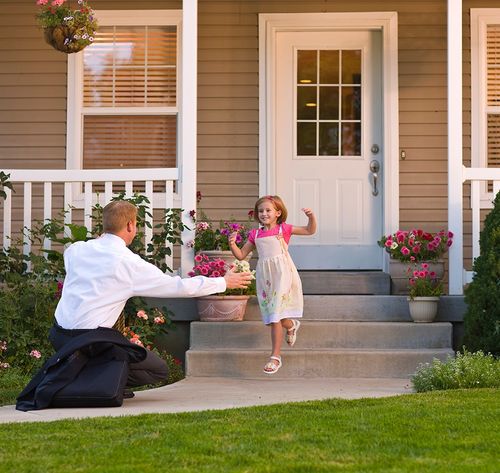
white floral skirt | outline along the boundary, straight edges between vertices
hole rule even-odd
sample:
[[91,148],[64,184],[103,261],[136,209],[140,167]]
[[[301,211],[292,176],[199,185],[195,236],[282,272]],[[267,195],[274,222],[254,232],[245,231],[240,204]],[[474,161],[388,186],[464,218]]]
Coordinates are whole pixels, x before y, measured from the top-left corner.
[[266,325],[272,323],[278,322],[285,318],[300,318],[303,314],[303,297],[301,280],[296,268],[288,252],[270,258],[260,259],[257,264],[256,273],[257,294],[263,321]]

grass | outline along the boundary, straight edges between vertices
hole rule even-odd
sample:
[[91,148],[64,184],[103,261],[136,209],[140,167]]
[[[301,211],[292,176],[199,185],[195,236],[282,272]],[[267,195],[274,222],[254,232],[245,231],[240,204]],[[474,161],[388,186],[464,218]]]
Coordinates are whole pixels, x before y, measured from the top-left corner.
[[378,399],[346,400],[331,400],[229,410],[192,413],[60,421],[51,423],[7,424],[0,431],[0,472],[30,473],[79,472],[117,473],[137,470],[143,473],[176,472],[246,472],[250,473],[271,472],[307,473],[312,472],[472,472],[476,473],[500,471],[499,447],[500,399],[498,388],[433,392]]

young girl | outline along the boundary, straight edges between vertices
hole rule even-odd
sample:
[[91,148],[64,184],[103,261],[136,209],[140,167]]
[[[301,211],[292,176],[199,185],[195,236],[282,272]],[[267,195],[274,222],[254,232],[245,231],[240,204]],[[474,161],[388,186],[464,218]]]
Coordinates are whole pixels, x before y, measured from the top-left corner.
[[259,255],[256,272],[257,295],[264,324],[271,326],[272,353],[268,362],[264,367],[264,372],[268,374],[275,374],[282,365],[280,353],[284,327],[287,331],[286,340],[290,346],[294,346],[300,325],[298,318],[302,318],[303,308],[303,298],[301,281],[296,268],[288,252],[288,245],[291,235],[313,235],[316,230],[316,219],[310,208],[302,208],[309,220],[307,226],[293,226],[286,223],[287,213],[286,207],[279,196],[264,196],[257,200],[254,210],[254,219],[260,223],[260,228],[252,230],[249,235],[248,240],[240,250],[236,244],[236,232],[231,235],[229,241],[231,251],[237,259],[242,260],[256,247]]

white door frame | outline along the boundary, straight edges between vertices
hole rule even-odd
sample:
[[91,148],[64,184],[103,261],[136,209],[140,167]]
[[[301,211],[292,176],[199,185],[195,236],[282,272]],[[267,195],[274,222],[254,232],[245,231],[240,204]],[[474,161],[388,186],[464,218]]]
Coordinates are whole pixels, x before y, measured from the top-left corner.
[[[363,12],[361,13],[305,13],[259,14],[259,195],[274,194],[276,187],[276,161],[271,157],[276,156],[274,137],[274,107],[276,92],[276,85],[273,80],[276,76],[275,66],[276,40],[277,33],[283,31],[336,31],[357,29],[362,30],[372,29],[382,31],[382,70],[383,138],[382,151],[384,158],[382,174],[383,178],[383,233],[388,234],[397,230],[399,225],[399,131],[398,108],[398,71],[397,12]],[[388,258],[384,258],[384,270],[388,270]]]

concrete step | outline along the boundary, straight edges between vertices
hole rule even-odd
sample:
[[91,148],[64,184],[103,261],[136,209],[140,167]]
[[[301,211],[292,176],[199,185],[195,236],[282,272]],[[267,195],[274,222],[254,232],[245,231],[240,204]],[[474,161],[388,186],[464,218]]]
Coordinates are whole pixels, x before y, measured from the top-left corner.
[[356,295],[389,295],[391,292],[391,279],[389,274],[381,271],[326,271],[300,270],[299,273],[302,281],[303,293],[315,295],[322,294]]
[[[311,320],[363,321],[392,321],[396,322],[411,321],[407,300],[405,296],[376,295],[372,296],[362,295],[304,295],[304,319]],[[261,317],[256,296],[250,299],[247,308],[245,315],[245,320],[261,320]]]
[[[445,360],[448,355],[453,356],[454,352],[450,349],[363,350],[357,349],[326,349],[324,350],[291,350],[283,353],[283,366],[272,378],[321,377],[368,378],[378,377],[383,378],[408,378],[414,373],[420,363],[431,362],[433,358]],[[186,364],[187,376],[225,377],[240,378],[270,377],[261,371],[269,356],[269,350],[189,350],[186,354]]]
[[[298,334],[297,342],[292,350],[303,349],[328,349],[351,348],[376,349],[413,348],[451,348],[452,336],[452,324],[447,322],[427,324],[416,324],[412,322],[344,322],[320,321],[304,321]],[[191,340],[190,349],[200,350],[213,349],[244,350],[248,349],[265,350],[270,348],[270,330],[260,322],[213,322],[209,323],[201,322],[192,322],[190,334]],[[289,348],[287,344],[283,342],[283,351]]]

